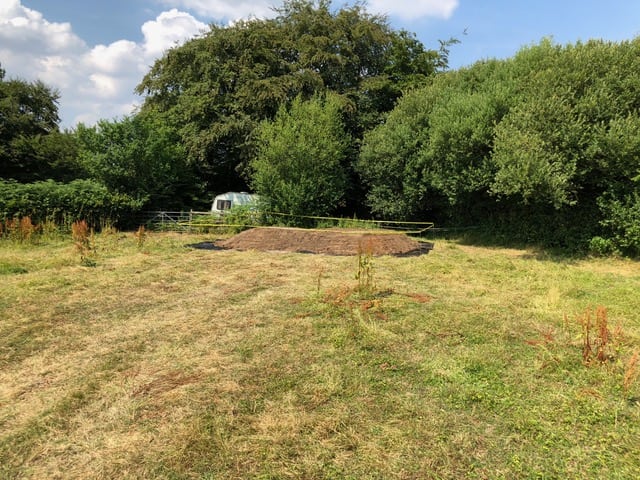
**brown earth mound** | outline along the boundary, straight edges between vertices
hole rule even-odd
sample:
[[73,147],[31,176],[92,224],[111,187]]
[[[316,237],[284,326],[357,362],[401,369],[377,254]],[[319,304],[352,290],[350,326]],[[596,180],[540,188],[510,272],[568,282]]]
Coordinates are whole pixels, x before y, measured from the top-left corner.
[[264,228],[260,227],[247,230],[227,240],[216,242],[216,246],[227,249],[270,251],[280,251],[337,255],[355,255],[359,252],[370,253],[374,255],[394,255],[398,256],[415,255],[426,253],[432,248],[432,244],[416,241],[403,234],[389,233],[376,233],[348,230],[325,230],[321,231],[292,228]]

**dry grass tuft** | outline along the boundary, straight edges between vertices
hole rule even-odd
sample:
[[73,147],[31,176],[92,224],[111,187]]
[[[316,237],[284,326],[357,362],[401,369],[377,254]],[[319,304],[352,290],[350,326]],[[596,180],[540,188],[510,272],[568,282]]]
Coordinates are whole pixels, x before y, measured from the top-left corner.
[[173,371],[159,375],[152,380],[136,387],[132,392],[132,397],[137,397],[154,395],[158,395],[172,390],[179,387],[197,383],[203,379],[203,374],[190,374],[188,375],[180,371]]
[[140,225],[137,230],[134,234],[134,236],[136,239],[137,245],[139,249],[143,248],[146,240],[147,240],[148,234],[144,226]]
[[356,280],[358,280],[358,290],[361,296],[365,297],[371,295],[375,289],[374,274],[373,251],[372,241],[368,240],[365,244],[359,241],[357,252],[357,270],[355,276]]

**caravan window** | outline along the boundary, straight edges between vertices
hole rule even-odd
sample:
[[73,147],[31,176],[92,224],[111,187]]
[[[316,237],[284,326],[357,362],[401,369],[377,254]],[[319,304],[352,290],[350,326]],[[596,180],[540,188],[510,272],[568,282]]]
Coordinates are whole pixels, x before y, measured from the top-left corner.
[[231,207],[231,200],[217,200],[216,209],[219,210],[223,210],[230,209]]

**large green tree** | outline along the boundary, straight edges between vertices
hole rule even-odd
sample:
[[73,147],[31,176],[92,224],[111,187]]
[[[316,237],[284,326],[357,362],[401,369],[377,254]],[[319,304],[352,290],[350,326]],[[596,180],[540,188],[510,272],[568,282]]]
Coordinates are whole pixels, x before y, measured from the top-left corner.
[[365,135],[358,165],[358,169],[366,186],[368,203],[374,213],[384,218],[408,219],[413,218],[430,218],[442,222],[462,214],[466,216],[485,204],[493,169],[491,158],[495,125],[506,113],[512,100],[511,85],[503,83],[504,72],[500,61],[489,61],[476,64],[472,69],[463,69],[438,76],[428,87],[407,94],[389,115],[386,122]]
[[[350,116],[345,116],[345,127],[356,140],[371,126],[380,123],[383,114],[392,108],[404,89],[421,84],[443,65],[446,50],[427,50],[409,32],[392,30],[385,17],[368,14],[361,4],[333,9],[329,0],[291,0],[285,2],[274,19],[242,21],[230,26],[213,26],[200,37],[169,51],[157,61],[138,87],[138,92],[146,96],[142,112],[158,115],[166,122],[178,128],[188,156],[206,182],[209,190],[216,191],[242,187],[245,180],[241,175],[256,150],[254,131],[261,121],[274,118],[280,106],[299,96],[309,98],[317,92],[331,91],[342,95],[351,105]],[[355,157],[357,143],[352,148]]]
[[22,182],[28,182],[47,179],[68,180],[77,176],[76,150],[73,136],[59,130],[58,101],[60,94],[40,81],[28,82],[18,79],[6,79],[4,70],[0,68],[0,178],[11,179]]
[[406,95],[388,117],[387,122],[365,135],[358,167],[367,188],[368,203],[376,214],[395,217],[425,217],[442,222],[488,226],[504,237],[571,248],[583,248],[592,237],[602,235],[616,247],[632,253],[640,253],[640,234],[637,226],[640,221],[640,143],[637,138],[640,133],[640,39],[618,43],[595,41],[560,47],[549,40],[522,49],[511,59],[479,62],[470,67],[438,76],[430,85]]
[[330,215],[344,204],[347,185],[347,175],[343,165],[349,144],[349,138],[344,129],[342,118],[344,100],[336,94],[330,93],[304,101],[298,96],[289,108],[283,104],[273,121],[265,120],[258,129],[259,148],[256,156],[251,163],[251,183],[255,191],[260,195],[268,211],[290,214],[293,221],[300,222],[303,216]]
[[191,207],[194,197],[198,195],[201,184],[194,175],[191,166],[187,164],[184,149],[175,131],[155,118],[142,115],[111,121],[101,120],[95,126],[89,127],[79,124],[76,131],[79,147],[79,156],[83,167],[89,177],[107,187],[110,191],[128,195],[144,203],[147,209],[161,209]]

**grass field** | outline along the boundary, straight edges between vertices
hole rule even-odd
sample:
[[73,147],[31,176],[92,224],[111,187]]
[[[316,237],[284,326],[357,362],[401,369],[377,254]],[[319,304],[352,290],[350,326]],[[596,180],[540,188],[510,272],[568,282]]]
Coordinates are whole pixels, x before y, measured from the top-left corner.
[[[213,237],[182,234],[151,234],[141,240],[129,232],[97,236],[91,266],[85,266],[69,238],[28,245],[0,241],[0,479],[170,478],[175,479],[398,479],[515,478],[640,479],[640,382],[636,354],[640,348],[640,263],[614,259],[557,259],[535,251],[480,248],[442,240],[429,255],[408,258],[380,257],[362,259],[298,254],[197,250],[185,246]],[[591,328],[586,352],[584,326],[588,317],[602,324]]]

